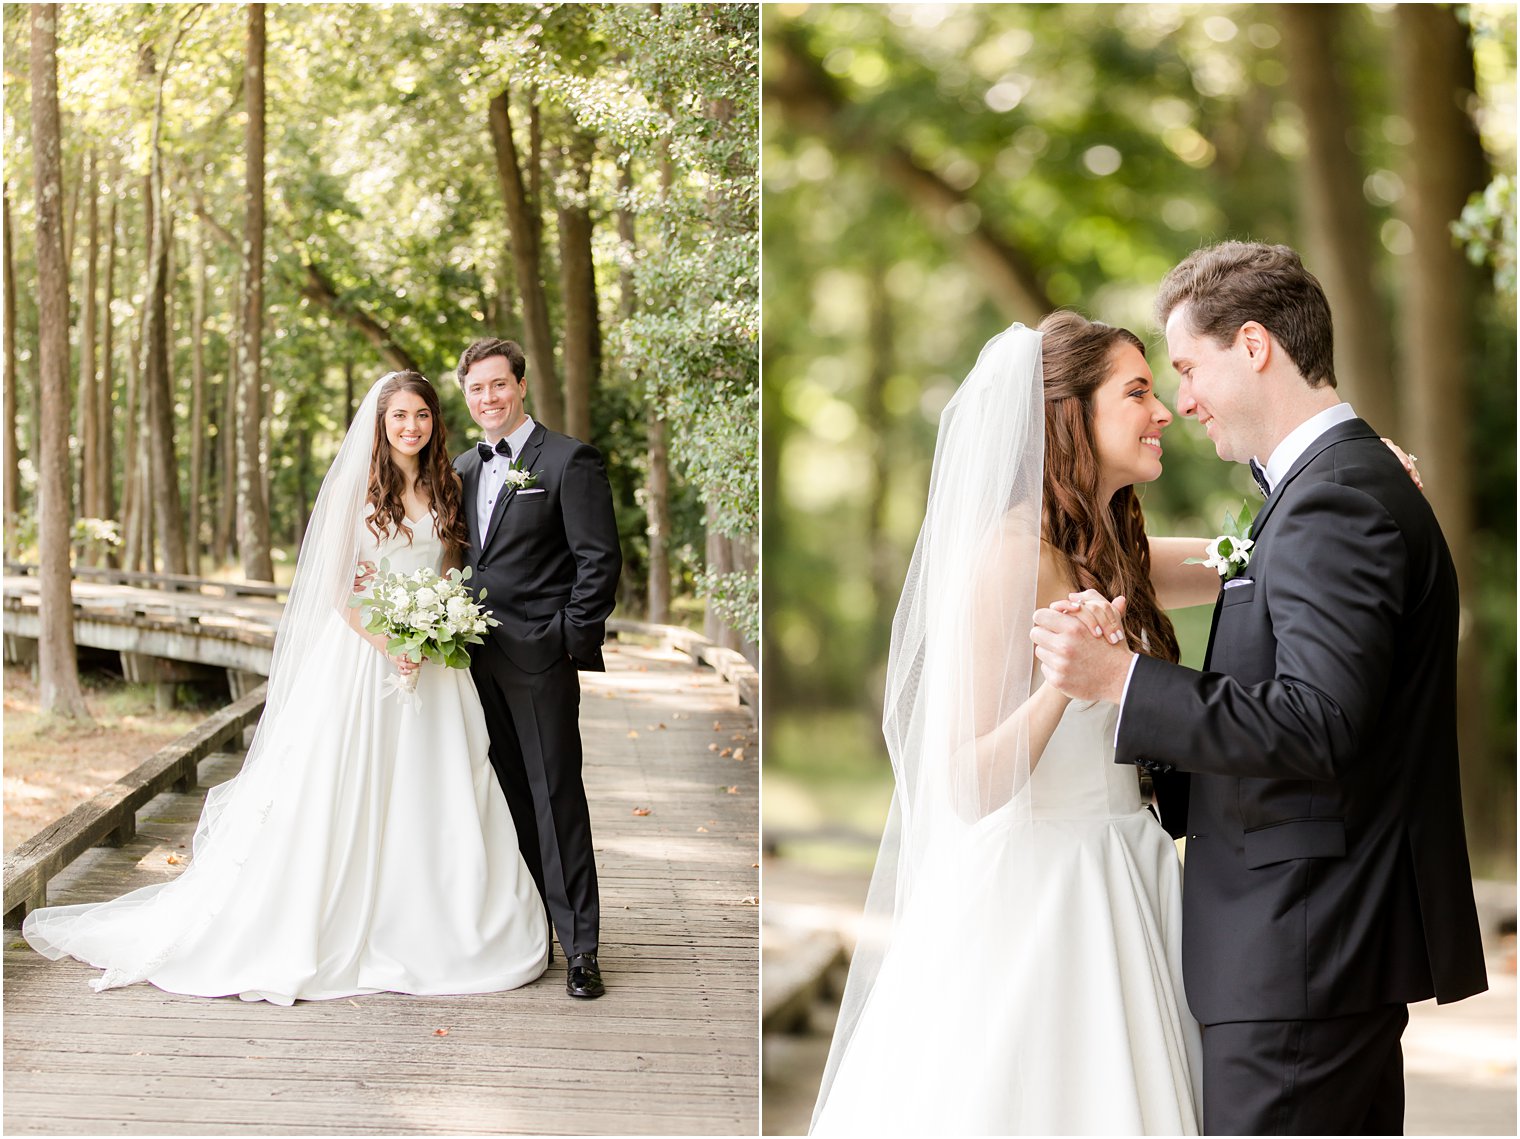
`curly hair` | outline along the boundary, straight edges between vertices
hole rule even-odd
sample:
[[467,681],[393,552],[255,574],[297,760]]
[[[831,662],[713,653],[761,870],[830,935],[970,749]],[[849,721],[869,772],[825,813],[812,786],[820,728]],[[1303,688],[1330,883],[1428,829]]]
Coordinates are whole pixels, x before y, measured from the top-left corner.
[[469,544],[459,479],[449,463],[446,441],[446,430],[437,393],[427,378],[416,372],[395,372],[380,390],[366,500],[374,507],[366,525],[379,541],[393,532],[405,534],[410,544],[413,534],[406,520],[404,475],[393,459],[384,421],[392,398],[399,392],[410,392],[422,397],[433,422],[432,436],[419,454],[416,485],[427,494],[437,521],[437,529],[450,557],[460,554]]
[[1142,341],[1129,330],[1091,321],[1071,311],[1057,311],[1041,321],[1045,420],[1045,454],[1041,537],[1061,556],[1078,590],[1092,588],[1111,598],[1122,594],[1128,600],[1124,623],[1131,649],[1175,663],[1180,657],[1174,626],[1158,604],[1150,573],[1150,553],[1141,505],[1133,486],[1124,487],[1107,502],[1100,500],[1100,465],[1094,435],[1093,395],[1111,377],[1113,355],[1124,344],[1145,351]]

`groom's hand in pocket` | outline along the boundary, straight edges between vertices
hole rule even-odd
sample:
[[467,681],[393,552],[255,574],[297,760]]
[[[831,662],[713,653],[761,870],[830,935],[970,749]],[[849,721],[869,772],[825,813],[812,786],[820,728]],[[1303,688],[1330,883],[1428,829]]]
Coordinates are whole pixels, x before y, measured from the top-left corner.
[[1103,631],[1118,632],[1124,600],[1121,596],[1105,609],[1093,601],[1057,603],[1063,610],[1075,605],[1081,612],[1061,612],[1054,606],[1036,611],[1030,635],[1047,682],[1071,699],[1106,700],[1116,704],[1120,703],[1133,656],[1121,633],[1116,644]]

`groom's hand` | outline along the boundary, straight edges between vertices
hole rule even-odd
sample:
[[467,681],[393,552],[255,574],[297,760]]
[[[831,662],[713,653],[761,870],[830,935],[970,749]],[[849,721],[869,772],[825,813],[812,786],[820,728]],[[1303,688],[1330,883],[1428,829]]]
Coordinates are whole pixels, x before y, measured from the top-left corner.
[[[1104,700],[1120,704],[1134,654],[1121,637],[1118,644],[1103,636],[1094,636],[1090,625],[1075,615],[1058,611],[1054,608],[1043,608],[1035,612],[1030,637],[1048,683],[1070,698],[1085,700]],[[1122,613],[1124,599],[1116,598],[1113,607],[1114,613]]]

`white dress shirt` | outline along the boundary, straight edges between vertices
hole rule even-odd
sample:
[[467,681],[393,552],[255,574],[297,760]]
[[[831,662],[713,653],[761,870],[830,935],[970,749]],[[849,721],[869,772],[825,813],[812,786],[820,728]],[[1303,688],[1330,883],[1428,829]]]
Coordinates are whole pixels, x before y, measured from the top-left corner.
[[482,463],[477,495],[477,509],[478,533],[483,547],[485,541],[496,502],[504,487],[507,470],[520,455],[535,427],[535,422],[529,415],[512,433],[505,437],[512,451],[513,461],[494,452],[490,461]]
[[[1319,437],[1335,426],[1355,418],[1355,413],[1349,403],[1340,402],[1311,417],[1289,432],[1274,450],[1262,469],[1269,489],[1274,490],[1298,460]],[[1121,698],[1114,739],[1117,747],[1118,726],[1122,721],[1123,708],[1138,656],[1131,661]]]

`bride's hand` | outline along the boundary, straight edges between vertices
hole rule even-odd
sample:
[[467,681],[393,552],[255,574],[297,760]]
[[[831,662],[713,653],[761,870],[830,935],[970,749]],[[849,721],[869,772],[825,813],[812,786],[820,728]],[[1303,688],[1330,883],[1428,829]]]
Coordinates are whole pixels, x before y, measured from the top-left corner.
[[1105,638],[1112,644],[1117,644],[1124,640],[1122,619],[1127,603],[1123,596],[1117,597],[1111,602],[1096,590],[1089,589],[1078,593],[1069,593],[1068,599],[1054,601],[1050,606],[1051,610],[1076,617],[1093,636]]
[[356,563],[352,591],[355,595],[361,593],[365,587],[378,571],[377,565],[373,562],[365,560],[361,560]]
[[1380,437],[1382,442],[1388,447],[1399,460],[1417,487],[1423,491],[1423,483],[1415,464],[1417,459],[1406,452],[1390,439],[1385,437]]
[[403,654],[388,655],[390,660],[402,676],[407,676],[417,671],[420,667],[421,662],[413,661]]

